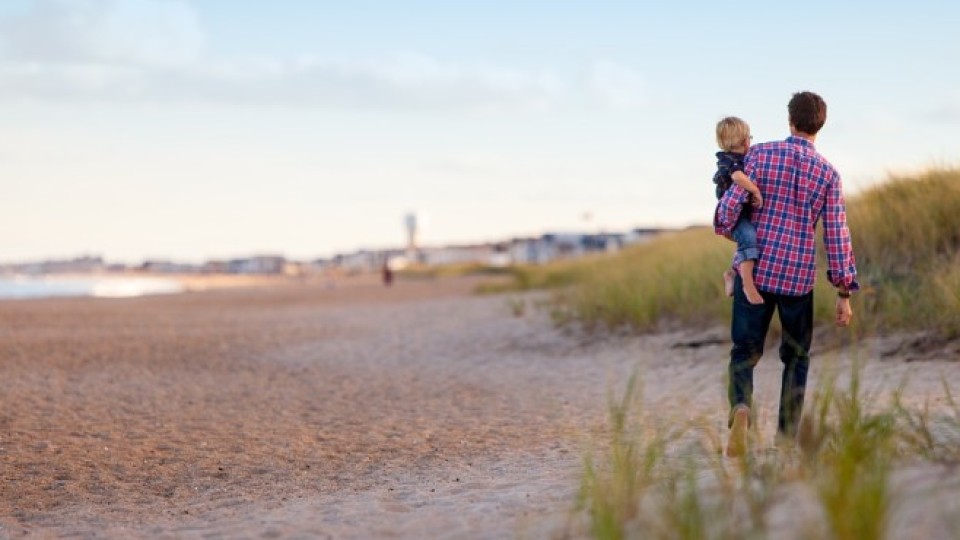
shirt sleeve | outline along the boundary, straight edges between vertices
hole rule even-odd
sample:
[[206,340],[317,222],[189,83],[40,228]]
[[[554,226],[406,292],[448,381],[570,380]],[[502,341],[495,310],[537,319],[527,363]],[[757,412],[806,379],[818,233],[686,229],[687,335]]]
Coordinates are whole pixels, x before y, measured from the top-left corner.
[[744,203],[749,197],[749,193],[737,184],[733,184],[725,193],[718,203],[714,223],[716,234],[727,236],[731,234],[737,222]]
[[837,287],[844,287],[849,290],[859,290],[860,286],[856,279],[857,271],[848,227],[840,177],[836,175],[828,190],[827,197],[823,212],[823,234],[828,263],[827,277],[832,284]]

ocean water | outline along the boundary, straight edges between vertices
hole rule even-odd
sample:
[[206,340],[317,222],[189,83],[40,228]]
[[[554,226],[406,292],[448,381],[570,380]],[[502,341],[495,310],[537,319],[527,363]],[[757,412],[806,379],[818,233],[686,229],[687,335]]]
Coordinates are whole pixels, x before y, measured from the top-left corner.
[[30,276],[2,276],[0,280],[0,299],[19,299],[53,297],[132,297],[156,294],[171,294],[183,292],[185,287],[177,280],[162,278],[129,277],[111,276],[71,277],[49,276],[40,277]]

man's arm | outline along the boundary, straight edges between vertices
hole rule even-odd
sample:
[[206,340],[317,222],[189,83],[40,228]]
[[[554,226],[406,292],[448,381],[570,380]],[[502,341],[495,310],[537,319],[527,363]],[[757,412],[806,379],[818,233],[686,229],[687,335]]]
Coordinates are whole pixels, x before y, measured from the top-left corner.
[[828,263],[828,278],[833,285],[838,288],[837,313],[836,322],[838,326],[846,326],[852,317],[852,312],[849,299],[851,291],[859,290],[860,286],[856,279],[856,266],[846,218],[845,205],[842,192],[842,183],[838,174],[836,174],[827,192],[827,198],[823,211],[823,233]]
[[823,211],[823,229],[824,243],[827,251],[828,269],[827,273],[829,281],[838,289],[835,324],[841,327],[849,325],[853,315],[850,299],[851,291],[859,290],[860,286],[856,279],[856,266],[846,219],[845,205],[842,190],[842,184],[839,174],[836,174],[827,192],[827,198]]

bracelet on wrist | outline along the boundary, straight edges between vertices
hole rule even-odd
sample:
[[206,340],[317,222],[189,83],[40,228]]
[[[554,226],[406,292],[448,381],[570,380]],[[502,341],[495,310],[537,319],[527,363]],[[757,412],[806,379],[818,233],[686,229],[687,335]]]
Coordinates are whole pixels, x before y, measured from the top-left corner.
[[850,298],[851,294],[849,290],[838,290],[838,297],[843,298]]

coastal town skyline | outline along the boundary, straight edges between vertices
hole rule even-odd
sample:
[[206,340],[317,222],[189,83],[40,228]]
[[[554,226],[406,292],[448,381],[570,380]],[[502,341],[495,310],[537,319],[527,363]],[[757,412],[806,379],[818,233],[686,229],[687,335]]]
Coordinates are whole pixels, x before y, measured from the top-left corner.
[[[403,216],[414,211],[422,221],[420,240],[425,245],[469,244],[556,231],[611,231],[642,227],[681,227],[708,223],[713,209],[714,123],[725,114],[749,121],[756,142],[787,135],[785,104],[795,90],[816,90],[829,102],[829,119],[816,145],[841,171],[848,196],[896,174],[960,163],[960,73],[951,68],[960,58],[955,29],[960,23],[960,5],[929,0],[912,4],[807,2],[801,21],[788,5],[738,4],[734,33],[717,32],[729,19],[728,7],[705,2],[648,5],[628,2],[374,2],[203,2],[183,0],[15,0],[0,6],[0,171],[4,178],[0,219],[0,262],[99,254],[111,261],[135,262],[154,258],[199,261],[257,253],[280,253],[294,260],[405,244]],[[815,20],[817,35],[802,34]]]
[[202,260],[188,260],[165,257],[158,257],[135,261],[111,260],[97,253],[92,253],[14,261],[0,260],[0,275],[99,274],[104,273],[123,274],[133,272],[157,274],[274,274],[305,275],[335,269],[365,272],[378,271],[387,263],[397,270],[412,264],[431,266],[466,264],[480,264],[490,266],[506,266],[514,264],[539,264],[562,258],[576,258],[590,253],[615,252],[625,247],[645,242],[672,229],[650,228],[636,228],[622,231],[590,232],[552,232],[534,236],[514,237],[475,243],[420,245],[412,237],[403,245],[359,249],[296,259],[280,253],[252,253]]

